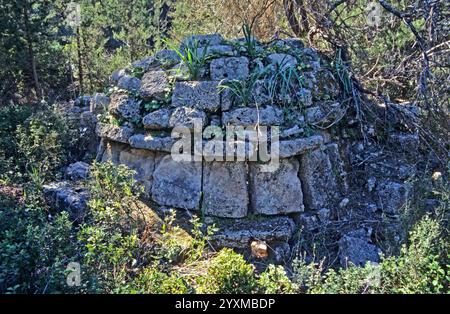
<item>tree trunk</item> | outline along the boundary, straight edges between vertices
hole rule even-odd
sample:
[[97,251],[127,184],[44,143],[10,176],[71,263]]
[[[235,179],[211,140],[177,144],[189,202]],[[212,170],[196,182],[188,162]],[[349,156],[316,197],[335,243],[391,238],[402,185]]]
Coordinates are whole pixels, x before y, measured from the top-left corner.
[[36,96],[40,99],[42,96],[42,92],[41,87],[39,82],[39,78],[37,73],[36,64],[33,45],[31,34],[31,32],[29,22],[29,18],[28,7],[24,7],[24,21],[26,37],[28,49],[29,61],[31,68],[36,94]]

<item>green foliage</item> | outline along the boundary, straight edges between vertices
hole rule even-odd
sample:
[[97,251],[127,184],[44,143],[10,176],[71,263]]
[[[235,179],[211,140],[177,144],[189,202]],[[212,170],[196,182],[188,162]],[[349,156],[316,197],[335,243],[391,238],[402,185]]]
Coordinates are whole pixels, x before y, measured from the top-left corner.
[[291,294],[296,292],[297,288],[295,284],[288,278],[284,269],[282,266],[277,266],[270,264],[268,268],[259,276],[258,283],[259,289],[261,293],[270,294]]
[[242,27],[242,29],[244,36],[244,45],[246,54],[250,57],[254,57],[257,55],[256,46],[257,44],[255,39],[253,35],[252,36],[252,31],[251,26],[245,23],[244,23]]
[[145,268],[139,275],[131,284],[128,292],[142,293],[155,294],[183,294],[190,293],[192,290],[187,284],[177,273],[173,273],[169,275],[159,270],[157,266]]
[[180,58],[182,62],[187,68],[190,78],[194,80],[200,78],[200,77],[205,69],[207,58],[208,44],[201,48],[200,48],[197,40],[193,40],[188,42],[183,43],[181,50],[174,47],[171,48],[177,53]]
[[226,294],[245,293],[252,293],[256,287],[256,280],[254,274],[254,267],[246,262],[242,256],[229,249],[222,249],[217,255],[210,260],[207,268],[206,275],[198,278],[197,282],[199,286],[197,290],[200,293],[222,293]]
[[67,213],[62,213],[50,218],[43,208],[30,205],[26,206],[9,201],[0,195],[0,293],[28,293],[71,292],[66,283],[65,270],[66,265],[76,257],[76,248],[71,232],[72,226]]
[[141,225],[141,221],[133,215],[140,190],[133,176],[134,172],[123,165],[114,165],[110,162],[105,163],[94,163],[91,170],[91,181],[90,186],[91,198],[88,204],[92,214],[91,221],[83,224],[78,235],[80,242],[84,244],[87,251],[83,259],[83,264],[96,283],[91,289],[110,292],[120,288],[123,283],[130,279],[133,267],[145,260],[145,254],[139,236],[139,229]]

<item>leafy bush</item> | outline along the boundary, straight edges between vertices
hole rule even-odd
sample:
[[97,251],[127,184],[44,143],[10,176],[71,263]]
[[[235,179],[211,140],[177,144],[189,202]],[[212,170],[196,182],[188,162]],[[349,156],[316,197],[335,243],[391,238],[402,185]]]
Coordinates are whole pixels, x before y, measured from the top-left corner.
[[210,260],[207,269],[206,275],[196,279],[199,286],[197,290],[200,293],[223,293],[227,294],[242,293],[250,293],[254,291],[256,287],[256,282],[254,274],[254,269],[253,265],[246,263],[242,255],[237,254],[231,249],[222,249],[217,255]]
[[70,292],[66,284],[65,269],[66,265],[76,257],[76,248],[71,232],[72,226],[67,213],[62,213],[51,218],[47,217],[47,212],[42,208],[15,204],[0,195],[0,293],[35,293]]
[[183,294],[190,293],[192,289],[185,282],[177,273],[173,273],[169,275],[160,271],[157,266],[152,267],[148,267],[144,269],[131,285],[132,288],[128,288],[128,292],[144,293],[157,294]]
[[92,167],[90,184],[91,198],[88,204],[91,211],[92,218],[82,225],[78,238],[85,246],[87,250],[83,260],[84,264],[89,270],[89,275],[95,278],[96,286],[92,287],[94,291],[98,289],[104,292],[111,292],[117,289],[131,278],[132,269],[138,265],[145,254],[139,238],[139,229],[141,222],[133,213],[137,199],[141,190],[134,178],[134,172],[123,165],[116,165],[108,163],[94,163]]
[[286,294],[295,293],[297,289],[296,285],[288,278],[284,269],[282,266],[276,266],[272,264],[259,276],[258,283],[259,289],[261,293],[272,294]]

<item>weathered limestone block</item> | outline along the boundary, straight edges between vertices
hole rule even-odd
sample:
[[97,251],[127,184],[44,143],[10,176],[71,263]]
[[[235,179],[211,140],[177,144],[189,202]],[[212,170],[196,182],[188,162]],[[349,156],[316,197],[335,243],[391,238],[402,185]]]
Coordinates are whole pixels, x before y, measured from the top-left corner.
[[168,49],[164,49],[164,50],[159,51],[155,54],[155,58],[159,61],[162,67],[165,68],[171,67],[177,64],[181,61],[180,57],[175,50]]
[[207,121],[207,117],[204,111],[194,108],[182,106],[182,107],[175,108],[170,117],[169,122],[169,126],[173,128],[173,127],[182,126],[190,128],[193,128],[194,124],[194,119],[200,119],[203,125],[206,125]]
[[139,89],[141,85],[141,80],[137,78],[127,74],[125,74],[119,78],[117,85],[119,88],[134,92],[135,91],[139,90]]
[[313,125],[328,125],[336,121],[340,120],[345,113],[347,111],[342,107],[340,103],[334,103],[332,104],[327,104],[327,105],[311,107],[306,109],[306,122]]
[[197,51],[197,56],[201,56],[205,55],[205,57],[214,56],[212,55],[223,56],[232,56],[234,55],[234,51],[232,46],[226,45],[212,45],[214,46],[202,47],[198,48]]
[[249,200],[247,188],[247,164],[243,162],[222,162],[214,161],[204,163],[203,180],[203,210],[204,214],[218,217],[239,218],[245,217],[247,214]]
[[125,119],[130,121],[134,119],[138,119],[140,116],[140,104],[135,99],[131,98],[125,93],[115,93],[111,95],[109,107],[109,111],[113,116],[125,118]]
[[214,59],[210,65],[210,69],[211,79],[219,81],[223,79],[232,80],[243,80],[247,78],[249,74],[249,60],[245,57],[224,57],[222,58]]
[[65,181],[60,182],[50,183],[43,186],[43,192],[45,199],[49,202],[51,206],[58,210],[62,211],[63,210],[68,212],[70,220],[75,222],[82,223],[87,207],[87,202],[89,198],[89,191],[84,188],[78,187],[72,183]]
[[105,145],[106,146],[101,157],[101,162],[105,162],[110,161],[114,163],[119,163],[120,152],[126,149],[127,149],[128,145],[116,142],[111,141],[107,141]]
[[175,162],[169,154],[160,160],[156,165],[153,175],[152,195],[152,199],[156,202],[161,205],[191,210],[199,209],[201,193],[202,163],[200,162]]
[[132,128],[125,126],[119,126],[108,124],[102,123],[98,123],[96,128],[96,132],[99,137],[105,138],[114,141],[123,143],[127,143],[130,136],[133,135],[134,131]]
[[110,81],[114,84],[118,84],[119,80],[126,75],[129,74],[129,70],[127,69],[120,69],[115,71],[111,74]]
[[164,136],[155,136],[151,134],[137,134],[129,137],[129,143],[131,147],[136,148],[149,150],[156,151],[167,152],[171,152],[172,145],[175,143],[175,139],[173,139],[170,135]]
[[339,240],[339,251],[340,263],[342,267],[347,267],[353,264],[357,266],[365,266],[366,262],[380,262],[379,253],[381,253],[378,247],[370,243],[367,240],[345,235]]
[[220,107],[220,94],[217,88],[219,82],[213,81],[184,81],[182,82],[177,82],[173,91],[172,100],[172,105],[176,107],[184,106],[194,108],[211,112],[217,111]]
[[299,164],[298,160],[292,159],[281,159],[277,170],[273,172],[261,172],[261,164],[255,163],[250,163],[250,196],[252,208],[256,213],[268,215],[286,214],[291,213],[304,211],[303,196],[300,179],[298,178]]
[[170,90],[170,84],[165,72],[161,70],[151,71],[145,73],[142,78],[141,86],[139,92],[142,98],[146,100],[156,99],[157,100],[165,100],[167,94]]
[[378,200],[378,205],[385,213],[394,215],[399,214],[399,212],[405,205],[408,200],[410,191],[410,185],[403,183],[399,183],[391,181],[387,181],[379,184],[377,188]]
[[172,113],[172,109],[163,108],[158,110],[157,110],[150,113],[145,116],[144,115],[143,121],[142,121],[145,128],[148,129],[153,130],[157,130],[166,129],[170,127],[169,124],[170,117]]
[[296,58],[291,55],[282,53],[273,53],[275,54],[270,54],[267,58],[270,63],[279,67],[282,69],[286,69],[290,67],[294,67],[298,64]]
[[105,109],[109,107],[110,101],[110,97],[109,97],[102,93],[96,93],[90,103],[90,110],[93,114],[97,114],[101,113],[107,110]]
[[159,64],[158,60],[153,56],[147,56],[140,60],[136,61],[132,63],[132,66],[136,68],[142,68],[145,70],[143,71],[148,71],[150,69],[158,66]]
[[[186,45],[189,44],[195,44],[199,47],[212,46],[220,45],[223,41],[223,37],[219,34],[207,34],[205,35],[193,35],[188,37],[182,42],[181,47],[182,48]],[[184,49],[179,49],[182,51]]]
[[317,210],[333,203],[336,199],[338,190],[336,180],[328,155],[320,149],[316,149],[316,150],[308,152],[300,156],[300,178],[303,184],[304,200],[307,209],[312,209]]
[[238,108],[231,111],[222,113],[222,123],[225,125],[250,126],[253,126],[257,124],[267,126],[277,126],[282,125],[283,121],[283,114],[282,110],[276,107],[272,106],[268,106],[257,109],[258,108]]
[[90,165],[84,162],[80,161],[73,163],[68,166],[65,172],[65,177],[69,179],[74,181],[87,179],[89,177],[90,169]]
[[315,135],[307,138],[299,138],[291,140],[283,140],[279,142],[279,156],[282,158],[287,158],[298,155],[303,154],[310,150],[318,148],[323,142],[323,137],[319,135]]
[[336,175],[336,177],[338,184],[339,191],[343,194],[347,194],[349,187],[347,178],[347,174],[343,160],[341,158],[338,145],[337,143],[330,143],[325,146],[326,152],[328,154],[333,171]]
[[268,242],[286,242],[290,240],[295,230],[295,223],[290,217],[277,216],[279,217],[259,217],[256,219],[221,219],[215,223],[219,230],[218,232],[213,235],[212,239],[218,246],[222,246],[236,248],[248,248],[253,240],[258,240]]
[[147,150],[137,149],[127,149],[120,152],[119,159],[119,163],[123,164],[132,169],[136,171],[135,179],[143,184],[147,193],[149,193],[151,190],[153,178],[153,173],[155,165],[155,153]]

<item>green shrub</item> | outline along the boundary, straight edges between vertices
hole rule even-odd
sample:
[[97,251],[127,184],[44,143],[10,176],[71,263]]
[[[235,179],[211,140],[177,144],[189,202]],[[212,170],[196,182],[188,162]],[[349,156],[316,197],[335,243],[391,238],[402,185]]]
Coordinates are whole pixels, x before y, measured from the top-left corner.
[[42,208],[18,205],[5,199],[0,194],[0,293],[40,293],[71,292],[66,283],[65,268],[76,256],[76,247],[71,232],[72,226],[67,213],[61,213],[49,219],[46,211]]
[[198,287],[197,292],[202,293],[222,293],[226,294],[245,293],[250,293],[254,291],[256,287],[256,282],[254,274],[254,269],[253,265],[246,263],[242,255],[236,253],[231,249],[222,249],[217,255],[210,260],[207,269],[206,275],[202,276],[197,279]]
[[88,277],[92,277],[96,285],[91,287],[94,292],[113,292],[120,288],[133,277],[133,269],[145,262],[146,253],[139,234],[141,222],[135,214],[136,206],[141,189],[134,178],[134,171],[123,165],[115,165],[110,162],[105,163],[94,163],[91,168],[91,176],[90,187],[91,197],[88,203],[90,210],[91,216],[82,226],[78,236],[79,240],[85,245],[86,251],[83,260],[83,264],[88,270]]
[[137,293],[162,294],[183,294],[190,293],[191,289],[183,279],[174,272],[169,275],[160,271],[157,266],[145,268],[140,274],[133,282],[130,286],[132,287],[129,291]]
[[260,275],[258,281],[258,285],[260,293],[271,294],[288,294],[295,293],[297,289],[296,285],[288,278],[284,269],[282,266],[276,266],[272,264]]

